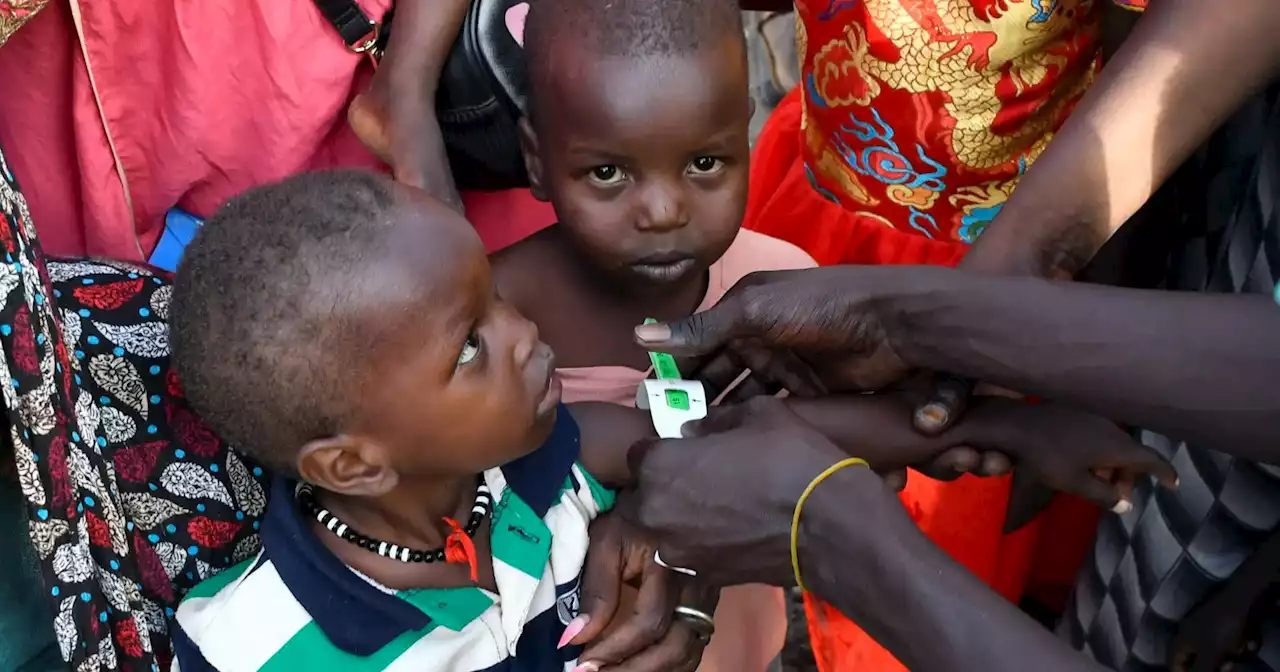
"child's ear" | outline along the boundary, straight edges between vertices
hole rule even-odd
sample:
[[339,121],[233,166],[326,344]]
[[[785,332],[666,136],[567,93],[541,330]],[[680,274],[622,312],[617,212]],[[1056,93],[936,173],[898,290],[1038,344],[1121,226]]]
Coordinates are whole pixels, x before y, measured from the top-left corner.
[[340,435],[309,442],[300,451],[297,460],[297,469],[303,480],[335,493],[354,496],[376,497],[390,492],[398,483],[398,473],[387,465],[385,450],[378,444],[358,437]]
[[520,119],[518,128],[519,132],[521,148],[532,194],[537,199],[544,202],[549,200],[543,187],[542,165],[538,151],[538,140],[527,115]]

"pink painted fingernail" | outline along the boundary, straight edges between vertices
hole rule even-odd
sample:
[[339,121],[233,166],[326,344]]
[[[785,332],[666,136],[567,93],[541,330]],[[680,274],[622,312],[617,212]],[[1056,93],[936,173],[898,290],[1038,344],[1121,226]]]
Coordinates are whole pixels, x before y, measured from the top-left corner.
[[1132,510],[1132,503],[1128,500],[1120,500],[1113,506],[1112,511],[1119,515],[1123,515]]
[[566,627],[558,644],[557,648],[561,649],[568,645],[572,639],[578,635],[586,626],[589,623],[590,617],[586,615],[580,615],[572,620]]
[[586,662],[588,663],[583,663],[574,668],[572,672],[598,672],[599,668],[599,664],[592,662]]

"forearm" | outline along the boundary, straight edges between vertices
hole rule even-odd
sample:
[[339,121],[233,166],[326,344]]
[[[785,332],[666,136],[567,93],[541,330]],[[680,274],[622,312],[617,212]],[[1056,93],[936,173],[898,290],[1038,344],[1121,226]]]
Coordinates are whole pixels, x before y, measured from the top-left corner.
[[382,62],[392,69],[391,76],[407,85],[425,86],[424,92],[428,100],[433,99],[442,70],[458,34],[470,2],[466,0],[432,0],[428,2],[397,3],[393,32],[387,47],[387,57]]
[[[910,669],[920,672],[959,670],[1024,671],[1033,663],[1038,672],[1092,671],[1104,669],[1070,648],[950,559],[921,533],[882,482],[868,470],[848,468],[837,473],[817,488],[802,510],[800,570],[805,586],[849,617]],[[886,490],[876,506],[850,512],[844,493],[856,488],[878,488]]]
[[1226,5],[1200,0],[1162,0],[1151,7],[1037,162],[1024,176],[999,215],[960,266],[970,270],[1061,278],[1072,277],[1175,169],[1250,94],[1280,71],[1280,42],[1273,37],[1280,28],[1280,15],[1273,0],[1242,0]]
[[1144,291],[1023,278],[992,278],[942,269],[913,269],[909,289],[887,301],[884,309],[890,341],[910,366],[946,371],[1069,404],[1121,422],[1142,426],[1188,440],[1197,440],[1239,455],[1270,461],[1280,461],[1280,395],[1274,394],[1274,383],[1280,376],[1280,310],[1269,297]]

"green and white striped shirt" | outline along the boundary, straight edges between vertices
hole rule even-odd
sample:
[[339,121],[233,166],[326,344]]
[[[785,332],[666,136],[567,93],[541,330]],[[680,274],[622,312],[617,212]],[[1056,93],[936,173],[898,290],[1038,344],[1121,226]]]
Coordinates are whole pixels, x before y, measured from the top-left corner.
[[574,668],[580,647],[555,648],[566,624],[577,615],[580,578],[586,554],[590,521],[613,504],[613,496],[578,465],[579,432],[567,409],[561,406],[552,436],[539,450],[512,463],[486,471],[483,476],[494,497],[491,543],[497,594],[475,587],[393,591],[348,568],[322,544],[293,500],[294,482],[276,480],[262,529],[263,551],[254,558],[198,585],[178,608],[174,630],[175,672],[267,670],[342,670],[346,672],[397,670],[457,672],[501,671],[564,672]]

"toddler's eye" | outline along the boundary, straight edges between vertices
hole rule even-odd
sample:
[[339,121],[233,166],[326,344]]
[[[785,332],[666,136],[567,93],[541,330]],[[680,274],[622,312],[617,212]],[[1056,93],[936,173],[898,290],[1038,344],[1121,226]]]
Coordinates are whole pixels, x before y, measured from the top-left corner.
[[480,353],[481,346],[478,336],[473,332],[468,335],[457,361],[458,366],[462,366],[470,363],[476,359]]
[[710,174],[718,171],[724,166],[724,162],[713,157],[705,156],[694,158],[690,165],[690,172],[697,174]]
[[623,180],[626,176],[623,170],[617,166],[613,165],[601,165],[592,169],[590,173],[590,179],[599,185],[610,186],[617,184]]

